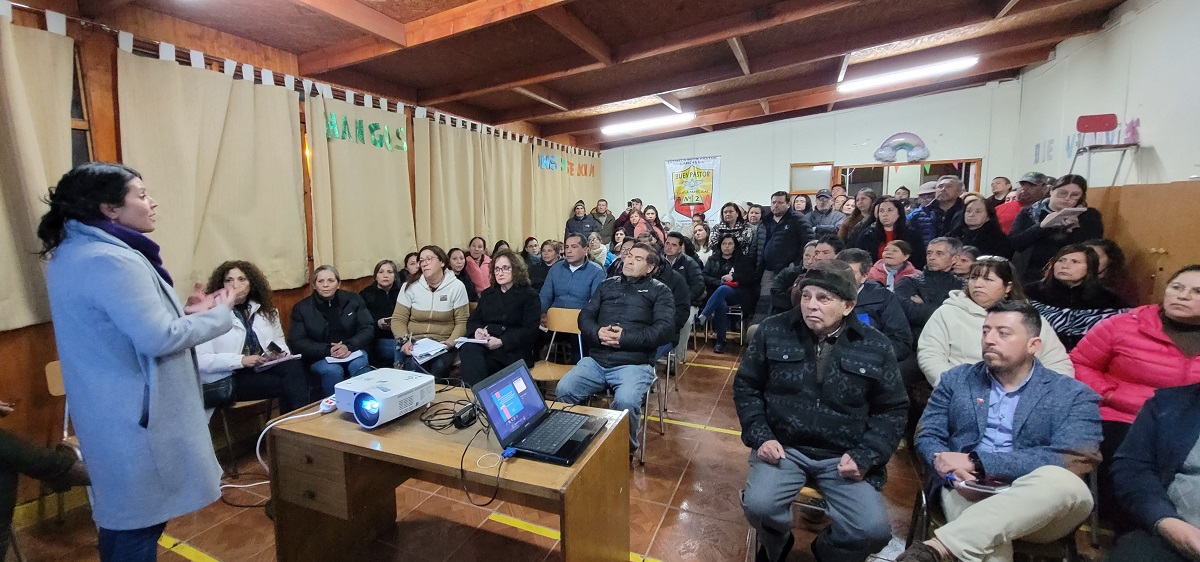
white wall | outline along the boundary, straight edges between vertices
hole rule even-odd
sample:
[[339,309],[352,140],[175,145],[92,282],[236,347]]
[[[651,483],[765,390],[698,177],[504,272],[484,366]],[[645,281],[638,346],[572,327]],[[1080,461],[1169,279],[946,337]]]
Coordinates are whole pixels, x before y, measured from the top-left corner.
[[[1070,169],[1076,132],[1076,119],[1081,115],[1114,113],[1122,124],[1140,118],[1141,149],[1132,167],[1127,159],[1117,184],[1174,182],[1200,173],[1200,65],[1194,55],[1200,51],[1200,3],[1195,0],[1131,0],[1115,9],[1103,32],[1065,41],[1057,47],[1055,60],[1023,72],[1020,128],[1017,151],[1017,167],[1037,169],[1051,175],[1063,175]],[[1090,180],[1093,185],[1104,186],[1112,182],[1118,156],[1114,154],[1095,155]],[[1083,158],[1074,172],[1087,175]],[[1122,126],[1111,141],[1121,142]],[[1053,150],[1047,153],[1046,147],[1052,142]]]
[[[1121,123],[1140,117],[1142,149],[1132,167],[1127,161],[1118,183],[1154,183],[1181,180],[1200,172],[1200,67],[1194,54],[1200,51],[1200,0],[1131,0],[1116,9],[1106,30],[1059,44],[1054,60],[1027,70],[1019,80],[819,115],[614,149],[601,153],[603,194],[617,207],[633,196],[664,209],[670,200],[664,160],[713,155],[722,156],[720,201],[765,201],[772,191],[788,189],[790,164],[829,161],[841,166],[875,163],[872,155],[886,137],[903,130],[915,133],[927,143],[933,160],[983,158],[982,183],[999,174],[1015,178],[1033,169],[1056,177],[1069,171],[1076,117],[1083,114],[1116,113]],[[1090,179],[1098,187],[1112,181],[1115,155],[1096,155]]]
[[722,156],[719,201],[766,202],[771,192],[789,189],[790,164],[832,161],[840,166],[875,165],[874,152],[887,137],[899,132],[912,132],[923,138],[934,160],[983,158],[983,178],[990,178],[989,173],[1011,173],[1019,110],[1020,86],[1015,81],[818,115],[614,149],[601,153],[603,194],[617,207],[633,196],[664,210],[670,200],[664,160],[713,155]]

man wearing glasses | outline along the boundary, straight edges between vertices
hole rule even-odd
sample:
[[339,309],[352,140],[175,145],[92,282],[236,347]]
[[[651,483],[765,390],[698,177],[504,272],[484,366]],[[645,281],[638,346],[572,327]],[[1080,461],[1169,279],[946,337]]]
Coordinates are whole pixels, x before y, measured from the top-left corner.
[[643,399],[656,377],[652,363],[654,351],[674,338],[674,301],[671,289],[654,279],[652,273],[660,264],[658,255],[647,245],[638,243],[631,248],[623,261],[623,276],[606,279],[579,313],[579,327],[589,353],[559,381],[556,392],[560,401],[572,404],[583,404],[590,396],[609,388],[613,389],[612,410],[627,410],[630,414],[630,458],[639,446],[637,435]]

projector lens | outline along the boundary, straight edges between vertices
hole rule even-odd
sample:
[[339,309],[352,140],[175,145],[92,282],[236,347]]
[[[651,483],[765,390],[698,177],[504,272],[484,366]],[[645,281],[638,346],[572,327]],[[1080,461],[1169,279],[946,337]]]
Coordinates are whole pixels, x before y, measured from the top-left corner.
[[378,425],[380,405],[377,399],[369,394],[363,393],[355,396],[354,407],[354,415],[356,420],[362,425],[369,428]]

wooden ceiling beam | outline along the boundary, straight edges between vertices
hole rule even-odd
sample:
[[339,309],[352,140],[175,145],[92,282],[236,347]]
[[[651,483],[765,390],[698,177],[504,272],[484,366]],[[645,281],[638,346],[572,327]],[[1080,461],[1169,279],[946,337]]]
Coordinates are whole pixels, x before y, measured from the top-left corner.
[[[395,52],[405,47],[411,47],[467,32],[570,1],[566,0],[475,0],[475,1],[416,20],[402,24],[404,42],[391,41],[381,42],[372,36],[300,55],[300,73],[310,75],[363,62],[370,59]],[[305,3],[327,1],[323,0],[300,0]],[[337,0],[357,4],[357,0]],[[91,0],[113,2],[123,0]]]
[[698,24],[672,30],[623,45],[617,48],[617,61],[624,62],[641,59],[738,37],[832,12],[868,3],[873,0],[785,0],[765,6]]
[[1017,4],[1020,0],[992,0],[996,8],[996,13],[995,18],[999,19],[1007,15]]
[[[903,39],[917,37],[952,27],[968,25],[991,20],[991,13],[981,8],[975,11],[957,11],[944,19],[930,18],[923,14],[910,19],[862,33],[846,34],[809,44],[799,48],[785,50],[756,57],[754,68],[755,73],[768,72],[842,56],[852,51]],[[729,63],[687,73],[663,77],[660,81],[636,83],[623,88],[609,89],[595,95],[575,99],[577,109],[589,108],[701,85],[718,83],[744,76],[740,66]],[[555,113],[540,107],[497,114],[499,122],[506,122],[533,119]]]
[[731,37],[733,38],[726,39],[744,75],[749,75],[752,73],[748,56],[740,38],[736,37]]
[[[822,0],[814,4],[809,0],[786,0],[766,7],[748,11],[712,21],[679,29],[647,39],[616,47],[615,63],[629,62],[724,40],[864,3],[869,0]],[[546,81],[596,70],[607,66],[602,63],[597,64],[590,56],[586,61],[572,64],[562,61],[540,64],[504,73],[502,77],[493,72],[468,80],[460,84],[432,88],[421,92],[423,104],[437,104],[503,90],[526,84]],[[642,95],[650,95],[670,90],[660,89]]]
[[539,18],[566,38],[605,65],[610,65],[614,63],[613,51],[599,36],[576,17],[568,12],[562,5],[555,5],[535,12]]
[[570,104],[568,100],[560,94],[549,89],[544,86],[536,84],[531,84],[524,86],[519,86],[512,89],[517,93],[556,109],[559,111],[570,111]]
[[576,74],[583,71],[605,68],[604,63],[597,62],[589,55],[584,54],[577,56],[541,63],[528,67],[491,73],[487,78],[480,78],[464,81],[460,83],[420,90],[418,94],[419,102],[424,105],[436,105],[494,92],[509,90],[519,86],[538,83]]
[[80,12],[83,16],[94,19],[106,14],[112,13],[125,6],[133,2],[133,0],[81,0],[78,2]]
[[[776,113],[784,113],[817,107],[839,102],[869,97],[887,93],[925,87],[947,81],[940,78],[928,78],[866,91],[847,93],[839,93],[833,84],[770,99],[770,108]],[[629,137],[617,137],[610,140],[642,136],[651,136],[679,130],[705,126],[715,126],[764,116],[763,108],[756,101],[741,105],[705,112],[689,123],[668,126],[641,132]],[[1047,46],[996,56],[987,56],[977,65],[962,75],[952,77],[951,80],[960,80],[975,76],[986,75],[1025,66],[1046,60],[1052,48]],[[604,143],[594,134],[580,136],[581,142]]]
[[675,95],[668,93],[654,95],[663,105],[664,105],[676,113],[683,113],[683,105],[680,99]]
[[402,46],[407,45],[405,24],[394,19],[355,0],[298,0],[303,4],[381,38]]

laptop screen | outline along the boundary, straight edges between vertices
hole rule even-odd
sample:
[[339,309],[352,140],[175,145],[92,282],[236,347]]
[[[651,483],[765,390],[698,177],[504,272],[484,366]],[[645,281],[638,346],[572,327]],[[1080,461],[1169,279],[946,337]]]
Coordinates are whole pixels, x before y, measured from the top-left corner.
[[506,374],[502,371],[494,380],[482,388],[476,387],[476,394],[495,430],[499,441],[503,442],[511,435],[518,430],[546,408],[544,401],[536,387],[526,366],[522,362],[519,367],[513,369]]

